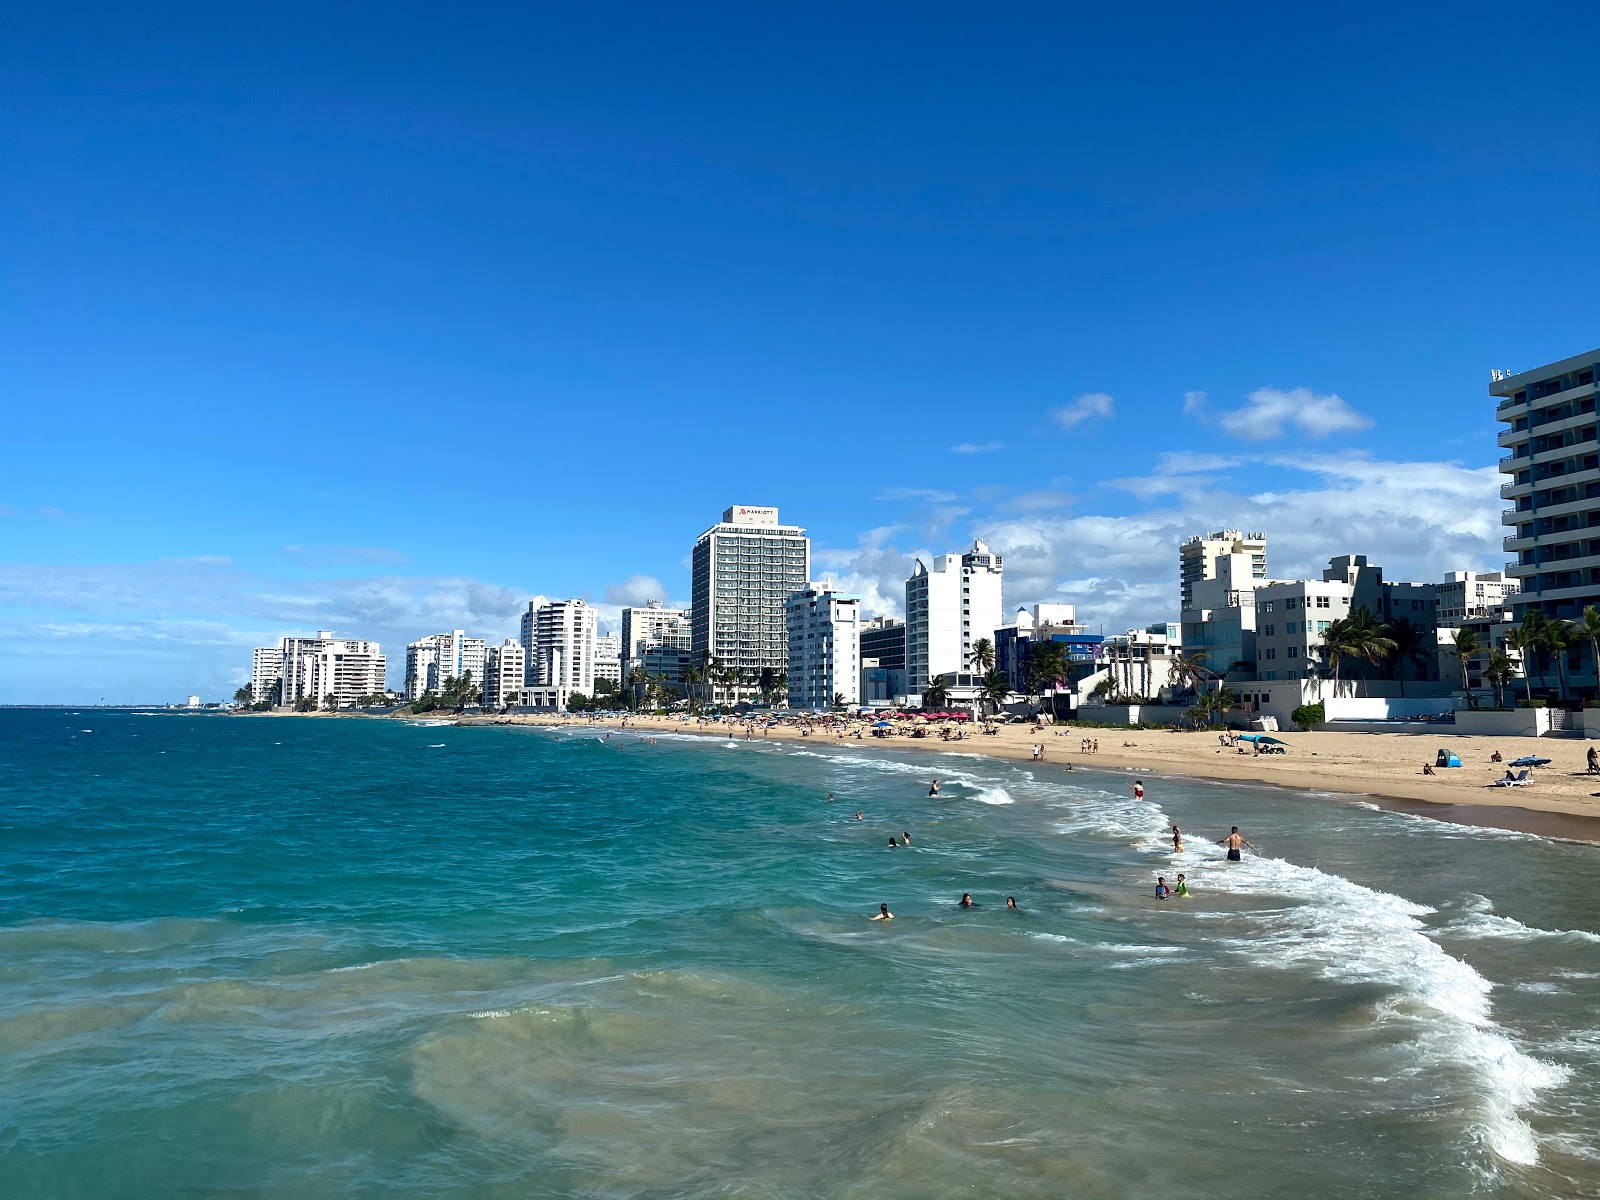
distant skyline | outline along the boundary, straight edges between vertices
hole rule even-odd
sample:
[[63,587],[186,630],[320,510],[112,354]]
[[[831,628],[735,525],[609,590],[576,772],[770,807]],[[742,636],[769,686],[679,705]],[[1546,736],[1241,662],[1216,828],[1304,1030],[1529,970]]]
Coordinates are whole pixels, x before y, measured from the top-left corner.
[[1365,553],[1397,579],[1503,564],[1490,368],[1521,369],[1600,347],[1592,268],[1600,254],[1600,103],[1575,51],[1600,34],[1591,8],[1343,6],[1335,12],[1186,7],[939,14],[922,7],[503,9],[484,6],[141,10],[109,7],[13,12],[0,56],[0,373],[8,451],[0,488],[0,703],[223,699],[248,676],[250,647],[321,628],[380,640],[393,665],[416,636],[457,627],[498,642],[535,594],[620,604],[688,600],[690,546],[730,503],[770,504],[813,537],[813,572],[863,595],[865,616],[899,611],[910,560],[985,540],[1006,558],[1005,608],[1060,599],[1107,631],[1177,617],[1177,542],[1225,525],[1266,531],[1272,575],[1316,575],[1332,554]]

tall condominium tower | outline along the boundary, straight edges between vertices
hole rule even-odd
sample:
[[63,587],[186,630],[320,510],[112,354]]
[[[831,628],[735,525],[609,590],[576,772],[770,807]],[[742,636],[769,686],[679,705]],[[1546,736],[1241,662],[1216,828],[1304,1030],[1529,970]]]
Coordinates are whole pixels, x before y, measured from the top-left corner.
[[1189,537],[1179,548],[1181,604],[1182,611],[1193,608],[1193,587],[1198,581],[1218,578],[1218,560],[1238,555],[1232,566],[1232,576],[1235,581],[1250,579],[1266,580],[1266,535],[1262,533],[1244,533],[1234,530],[1225,530]]
[[482,689],[482,704],[489,708],[500,708],[519,702],[525,686],[525,650],[519,642],[507,638],[500,646],[488,647]]
[[994,639],[1002,619],[1002,559],[981,541],[975,541],[971,550],[960,555],[950,554],[936,556],[931,569],[918,558],[906,586],[906,638],[907,686],[912,693],[920,692],[931,677],[971,671],[970,655],[973,642],[981,638]]
[[566,689],[592,696],[595,673],[597,612],[582,600],[575,598],[563,601],[533,600],[521,620],[520,640],[525,652],[525,681],[528,686]]
[[1600,523],[1600,447],[1597,443],[1596,380],[1600,378],[1599,349],[1526,371],[1493,371],[1489,391],[1497,399],[1496,418],[1505,424],[1497,440],[1507,452],[1498,465],[1508,479],[1500,488],[1500,498],[1512,506],[1503,511],[1504,548],[1516,556],[1506,564],[1505,574],[1519,581],[1522,591],[1509,597],[1519,615],[1535,606],[1549,616],[1569,619],[1580,615],[1586,605],[1600,604],[1600,541],[1595,540],[1594,526]]
[[812,583],[787,597],[785,610],[788,656],[787,703],[794,708],[824,710],[832,707],[836,699],[847,706],[859,703],[860,598],[835,591],[830,584]]
[[806,587],[809,576],[809,541],[803,528],[779,525],[777,508],[735,505],[724,512],[722,521],[701,534],[692,548],[691,648],[697,658],[708,654],[722,669],[741,668],[745,682],[735,689],[715,685],[717,693],[731,699],[754,695],[763,668],[779,674],[788,670],[784,605],[789,595]]

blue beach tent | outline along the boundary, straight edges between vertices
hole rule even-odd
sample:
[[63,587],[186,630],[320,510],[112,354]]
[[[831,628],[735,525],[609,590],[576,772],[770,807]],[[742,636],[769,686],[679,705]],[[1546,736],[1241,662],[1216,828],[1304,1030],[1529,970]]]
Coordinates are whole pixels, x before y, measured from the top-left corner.
[[1435,766],[1442,768],[1458,768],[1462,765],[1458,755],[1445,749],[1438,749]]

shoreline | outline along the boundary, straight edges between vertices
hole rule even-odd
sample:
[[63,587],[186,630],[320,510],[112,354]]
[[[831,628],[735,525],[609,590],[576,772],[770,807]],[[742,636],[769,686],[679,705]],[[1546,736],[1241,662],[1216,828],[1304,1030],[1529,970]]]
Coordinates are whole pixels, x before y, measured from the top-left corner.
[[[1189,779],[1210,784],[1242,783],[1345,797],[1351,802],[1367,801],[1383,809],[1446,822],[1525,833],[1549,839],[1600,845],[1600,796],[1600,776],[1573,775],[1557,757],[1563,748],[1579,764],[1588,743],[1546,747],[1526,738],[1473,738],[1464,752],[1452,741],[1465,762],[1469,754],[1482,760],[1432,776],[1399,774],[1393,769],[1398,751],[1406,751],[1406,763],[1416,763],[1420,740],[1410,735],[1304,733],[1275,734],[1291,748],[1285,757],[1222,754],[1215,733],[1090,730],[1049,727],[1041,733],[1029,726],[1007,725],[995,737],[979,734],[960,740],[840,736],[819,729],[807,737],[794,727],[778,727],[747,740],[811,741],[859,750],[875,748],[967,754],[1009,762],[1032,762],[1032,745],[1045,745],[1044,765],[1123,775]],[[430,720],[460,726],[518,726],[622,729],[623,717],[405,715],[402,720]],[[745,740],[743,725],[700,727],[665,718],[628,715],[626,728],[643,734],[670,733],[724,740]],[[1505,760],[1530,752],[1558,760],[1540,771],[1533,786],[1542,789],[1487,787],[1504,769],[1486,759],[1497,748]],[[1081,737],[1101,742],[1099,753],[1077,753]],[[1552,794],[1546,781],[1558,781],[1559,792]],[[1574,778],[1587,781],[1586,786],[1572,786]]]

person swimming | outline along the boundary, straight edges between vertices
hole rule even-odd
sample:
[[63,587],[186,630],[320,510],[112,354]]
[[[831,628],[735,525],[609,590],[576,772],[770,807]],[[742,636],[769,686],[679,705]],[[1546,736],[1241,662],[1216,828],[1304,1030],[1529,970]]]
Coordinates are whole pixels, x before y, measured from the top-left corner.
[[1255,847],[1242,837],[1237,826],[1233,826],[1229,835],[1218,843],[1226,846],[1228,861],[1242,861],[1241,846],[1249,847],[1254,851]]
[[935,779],[931,784],[928,794],[929,797],[938,796],[940,785],[939,780]]
[[830,792],[827,795],[826,802],[830,803],[834,802],[834,794]]
[[1181,897],[1186,897],[1189,895],[1185,880],[1185,874],[1180,872],[1177,876],[1176,885],[1174,889],[1174,895]]
[[881,903],[879,913],[870,917],[869,920],[888,920],[893,919],[893,915],[889,910],[887,903]]
[[975,906],[970,894],[964,892],[959,903],[960,907],[970,908]]
[[888,846],[891,848],[897,848],[899,844],[895,837],[891,836],[888,840]]
[[1164,876],[1158,878],[1154,896],[1159,900],[1165,900],[1169,898],[1172,893],[1165,881]]
[[858,810],[855,814],[854,819],[858,821],[863,819],[862,813]]
[[1006,908],[1010,910],[1017,911],[1017,905],[1014,897],[1008,896],[1006,899]]
[[902,845],[907,846],[911,843],[911,839],[909,833],[903,831],[901,836],[902,840]]

